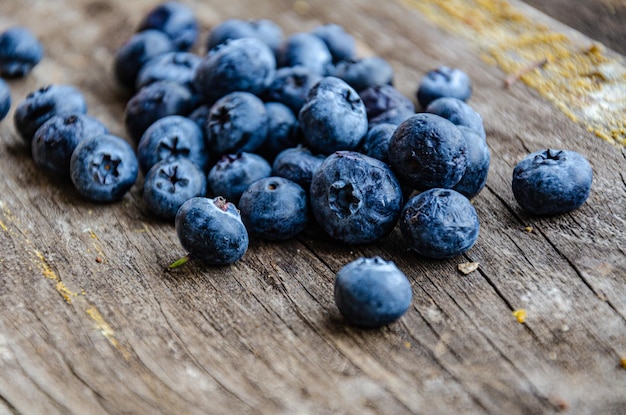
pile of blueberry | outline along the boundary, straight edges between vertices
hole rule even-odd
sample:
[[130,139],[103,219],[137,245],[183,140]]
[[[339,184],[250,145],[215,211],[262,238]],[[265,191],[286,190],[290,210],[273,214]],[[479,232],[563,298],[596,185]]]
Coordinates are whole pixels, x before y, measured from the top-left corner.
[[[478,238],[480,222],[471,201],[485,185],[491,161],[482,117],[466,103],[472,92],[470,78],[461,70],[442,66],[425,74],[415,94],[421,111],[393,86],[393,67],[381,57],[357,57],[355,39],[339,25],[329,24],[287,36],[270,20],[226,20],[210,30],[202,56],[190,52],[199,38],[199,25],[191,9],[180,3],[167,1],[145,15],[136,32],[116,52],[112,70],[120,86],[132,92],[125,109],[124,124],[133,145],[109,133],[101,123],[88,115],[84,98],[72,86],[50,85],[30,94],[15,110],[15,127],[30,145],[36,165],[52,174],[68,177],[83,196],[98,203],[120,200],[142,173],[144,206],[157,217],[174,222],[178,238],[188,255],[170,266],[175,267],[191,259],[215,265],[233,264],[244,256],[251,237],[275,242],[295,237],[314,220],[333,239],[344,244],[367,244],[383,239],[397,226],[407,247],[426,258],[452,258],[469,250]],[[373,328],[398,319],[411,305],[411,285],[397,266],[380,258],[361,258],[338,271],[334,296],[341,313],[353,324]],[[535,214],[559,213],[579,207],[588,198],[592,170],[583,158],[574,152],[548,150],[533,154],[514,169],[513,192],[522,207]]]

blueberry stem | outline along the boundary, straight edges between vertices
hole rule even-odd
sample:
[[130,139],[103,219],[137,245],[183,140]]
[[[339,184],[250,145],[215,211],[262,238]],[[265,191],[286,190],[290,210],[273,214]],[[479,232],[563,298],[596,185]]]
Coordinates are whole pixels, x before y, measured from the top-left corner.
[[186,263],[190,260],[190,256],[188,255],[185,256],[177,260],[168,266],[168,269],[174,269],[185,264]]

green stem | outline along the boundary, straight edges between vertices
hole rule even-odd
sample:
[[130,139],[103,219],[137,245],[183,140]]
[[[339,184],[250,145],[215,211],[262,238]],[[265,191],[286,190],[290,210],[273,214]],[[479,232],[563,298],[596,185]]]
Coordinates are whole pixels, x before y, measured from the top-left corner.
[[168,269],[174,269],[186,263],[190,260],[190,256],[188,255],[187,255],[183,257],[174,262],[170,265],[169,264]]

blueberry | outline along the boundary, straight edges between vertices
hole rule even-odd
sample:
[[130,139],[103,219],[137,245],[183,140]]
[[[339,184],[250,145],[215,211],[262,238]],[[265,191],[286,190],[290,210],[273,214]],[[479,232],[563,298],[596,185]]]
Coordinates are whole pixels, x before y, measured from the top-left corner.
[[64,177],[69,177],[70,171],[70,160],[72,153],[80,141],[93,136],[107,134],[108,130],[101,122],[94,118],[84,114],[71,114],[56,115],[47,120],[36,132],[31,143],[32,158],[38,167],[47,172]]
[[286,178],[298,184],[306,190],[309,190],[314,172],[316,171],[326,158],[324,155],[315,155],[308,149],[302,146],[286,149],[279,153],[274,160],[272,168],[272,175]]
[[280,102],[286,105],[297,115],[306,101],[310,90],[315,85],[321,80],[321,76],[302,66],[292,66],[279,68],[273,81],[270,85],[266,94],[267,101],[275,101]]
[[467,142],[457,127],[446,119],[436,115],[427,113],[419,113],[409,118],[398,126],[391,139],[388,152],[389,160],[392,167],[401,179],[416,190],[424,190],[437,187],[444,188],[450,188],[458,183],[465,172],[467,165]]
[[382,124],[392,124],[397,126],[411,117],[415,115],[415,111],[403,106],[399,107],[391,108],[377,115],[369,120],[368,127],[370,129],[377,125]]
[[174,220],[178,210],[184,202],[194,197],[204,196],[206,192],[206,178],[204,172],[195,164],[184,157],[172,160],[163,160],[154,165],[149,171],[145,178],[143,190],[143,200],[149,211],[161,218],[168,220]]
[[111,202],[120,200],[135,182],[138,175],[138,162],[132,147],[125,141],[117,136],[109,135],[102,135],[86,138],[79,142],[71,156],[70,163],[70,177],[75,187],[81,195],[90,200],[97,202]]
[[363,140],[361,144],[360,151],[369,156],[375,158],[389,164],[388,150],[391,139],[397,127],[396,125],[392,124],[383,123],[374,126],[368,130],[368,132]]
[[434,100],[441,97],[450,97],[459,99],[463,101],[467,101],[471,95],[472,91],[471,81],[468,75],[460,69],[441,66],[439,68],[429,71],[421,81],[416,94],[417,99],[422,108],[426,108]]
[[313,151],[326,154],[341,150],[353,150],[357,148],[367,131],[368,126],[365,106],[356,91],[346,83],[338,78],[332,77],[325,77],[314,86],[309,93],[307,101],[299,113],[299,120],[304,136],[304,141]]
[[406,108],[412,116],[415,112],[415,108],[413,102],[394,87],[391,85],[380,85],[367,88],[358,92],[365,105],[368,117],[370,120],[387,111],[396,108]]
[[290,35],[281,45],[277,54],[278,66],[282,67],[289,66],[303,66],[313,73],[323,76],[327,73],[328,68],[332,63],[332,56],[325,42],[317,36],[310,33],[301,32]]
[[283,33],[281,28],[277,24],[270,20],[264,19],[252,20],[232,19],[228,19],[213,28],[209,33],[207,41],[207,51],[208,51],[225,42],[231,40],[249,37],[259,39],[269,46],[271,50],[275,53],[283,40]]
[[30,30],[24,27],[12,27],[1,33],[0,34],[0,75],[4,77],[13,78],[23,77],[29,73],[43,58],[44,50],[40,42]]
[[[247,250],[249,242],[248,233],[234,204],[227,202],[222,196],[212,199],[201,197],[196,197],[188,200],[180,207],[175,218],[175,224],[177,235],[182,246],[188,253],[188,258],[214,265],[224,265],[231,264],[241,259]],[[179,261],[169,267],[174,267]]]
[[311,32],[314,35],[323,40],[332,56],[334,62],[352,59],[356,57],[356,42],[353,36],[347,33],[342,26],[335,24],[326,24],[315,27]]
[[391,261],[386,261],[379,257],[369,258],[362,257],[349,263],[340,269],[335,277],[334,294],[335,302],[339,310],[349,324],[366,328],[377,328],[394,322],[407,312],[411,304],[412,298],[412,287],[404,273]]
[[87,105],[84,97],[81,92],[72,86],[60,85],[48,85],[28,94],[25,100],[18,105],[14,113],[14,121],[16,129],[25,141],[30,145],[32,138],[39,127],[54,115],[70,113],[75,114],[79,113],[83,114],[87,112]]
[[2,121],[7,115],[10,109],[11,105],[11,91],[9,85],[5,81],[0,78],[0,121]]
[[187,117],[196,123],[202,131],[204,131],[205,125],[209,115],[211,106],[204,104],[195,108]]
[[250,234],[269,241],[283,241],[294,237],[304,230],[308,223],[310,216],[307,193],[301,186],[287,179],[278,177],[266,177],[251,184],[241,197],[239,205],[242,219]]
[[136,78],[136,89],[138,90],[151,83],[162,80],[177,82],[193,90],[193,83],[196,69],[202,58],[190,52],[169,52],[154,57],[149,60],[143,65]]
[[143,65],[152,58],[161,54],[175,51],[175,48],[169,37],[163,32],[156,30],[146,30],[135,34],[130,38],[115,52],[113,66],[114,75],[119,83],[126,88],[134,90],[137,76]]
[[216,155],[234,154],[240,152],[253,152],[261,146],[267,135],[268,118],[264,103],[256,96],[247,92],[233,92],[218,100],[211,108],[209,115],[205,123],[205,133],[209,147]]
[[204,171],[208,169],[209,155],[207,151],[204,136],[198,125],[191,120],[181,116],[174,115],[161,118],[152,124],[143,134],[137,146],[137,155],[141,170],[145,174],[158,162],[164,160],[171,161],[175,159],[184,158],[188,159]]
[[478,238],[480,226],[477,214],[469,199],[454,190],[448,189],[433,188],[417,195],[410,199],[403,208],[399,222],[399,227],[404,240],[408,247],[422,256],[439,259],[451,258],[460,255],[470,249]]
[[157,30],[162,32],[168,36],[177,50],[186,51],[190,49],[197,40],[199,32],[199,26],[193,10],[187,6],[179,2],[169,1],[160,4],[150,11],[146,15],[139,25],[138,30],[139,32],[151,29]]
[[341,61],[337,63],[332,73],[334,76],[344,80],[357,91],[361,91],[368,88],[378,86],[388,85],[392,83],[394,74],[393,68],[385,59],[378,57],[368,57],[359,59]]
[[271,175],[271,167],[267,161],[257,154],[243,152],[240,153],[223,156],[211,169],[208,175],[208,184],[214,196],[221,196],[237,204],[241,196],[251,183]]
[[515,198],[521,207],[532,214],[541,215],[556,215],[573,210],[581,206],[587,199],[590,193],[593,175],[591,166],[585,157],[575,151],[565,150],[546,149],[529,154],[516,165],[513,171],[512,188]]
[[127,102],[125,110],[124,118],[126,129],[132,139],[136,142],[140,140],[146,129],[156,121],[161,118],[172,115],[187,115],[192,109],[194,105],[193,95],[188,88],[178,83],[170,81],[156,81],[142,88]]
[[431,102],[426,108],[426,112],[435,114],[447,119],[457,126],[464,126],[473,130],[485,140],[486,136],[482,118],[473,108],[463,101],[456,98],[442,97]]
[[267,135],[262,145],[258,150],[258,153],[268,160],[273,161],[277,154],[285,149],[297,146],[302,140],[301,134],[298,121],[293,112],[285,105],[278,102],[266,102],[265,106],[268,118],[268,122]]
[[467,166],[464,174],[461,180],[452,188],[470,199],[473,198],[482,190],[486,183],[490,164],[490,151],[484,139],[473,130],[460,125],[459,129],[463,135],[466,141],[468,149],[467,156]]
[[243,91],[258,95],[264,93],[274,78],[276,66],[275,56],[269,47],[259,39],[253,38],[242,38],[228,41],[211,50],[201,61],[197,68],[194,83],[198,91],[206,103],[212,103],[229,93],[237,91]]
[[397,222],[402,206],[402,193],[400,185],[394,174],[385,163],[357,152],[345,151],[338,151],[327,157],[313,175],[310,191],[311,205],[314,216],[325,232],[335,239],[348,244],[370,243],[379,240],[391,232]]

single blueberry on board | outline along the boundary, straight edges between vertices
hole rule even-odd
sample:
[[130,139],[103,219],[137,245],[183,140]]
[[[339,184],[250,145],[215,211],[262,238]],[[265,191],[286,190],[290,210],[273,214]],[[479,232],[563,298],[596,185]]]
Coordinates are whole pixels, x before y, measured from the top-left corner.
[[391,261],[386,261],[379,257],[369,258],[362,257],[351,262],[340,269],[336,276],[334,288],[334,299],[339,310],[349,324],[365,328],[377,328],[391,323],[397,320],[406,313],[412,303],[412,287],[404,273]]
[[356,42],[353,36],[346,32],[342,26],[333,23],[317,26],[310,32],[313,34],[323,40],[332,56],[334,62],[356,58]]
[[307,191],[309,190],[314,173],[324,161],[326,156],[319,154],[314,154],[307,148],[300,145],[296,147],[286,149],[279,153],[274,160],[272,167],[272,175],[286,178],[298,184]]
[[302,66],[312,72],[322,76],[326,75],[328,69],[332,63],[332,56],[325,42],[319,37],[313,34],[304,32],[299,32],[291,35],[283,41],[278,50],[277,59],[279,67]]
[[154,57],[149,60],[143,65],[136,78],[136,89],[138,90],[145,86],[154,82],[164,80],[177,82],[193,90],[193,83],[196,69],[200,62],[201,58],[193,53],[187,52],[169,52]]
[[217,100],[212,106],[205,124],[205,134],[209,148],[215,155],[235,154],[239,152],[254,152],[262,145],[267,136],[268,120],[267,112],[263,100],[248,92],[233,92]]
[[0,76],[11,78],[17,78],[26,76],[41,60],[44,54],[44,49],[41,43],[31,31],[24,27],[16,26],[6,30],[0,34]]
[[79,113],[73,114],[55,115],[49,119],[36,131],[31,144],[32,157],[36,165],[41,169],[49,173],[63,177],[69,177],[70,171],[70,161],[72,153],[80,141],[93,136],[107,134],[108,130],[100,121],[90,116]]
[[87,111],[87,105],[84,96],[79,90],[74,87],[66,85],[49,85],[41,88],[28,94],[26,98],[16,107],[14,114],[14,120],[15,128],[23,139],[30,145],[33,137],[35,133],[40,126],[54,115],[71,113],[74,114],[80,113],[84,115]]
[[471,81],[468,75],[460,69],[441,66],[433,70],[429,71],[421,81],[418,87],[416,94],[417,99],[422,108],[426,108],[433,101],[438,98],[445,97],[451,97],[466,101],[470,98],[472,91]]
[[345,81],[357,91],[361,91],[368,88],[377,86],[390,85],[393,80],[394,72],[392,66],[384,59],[376,56],[350,60],[339,61],[335,66],[332,72],[333,76],[337,77]]
[[294,237],[305,229],[309,221],[310,216],[307,192],[299,185],[287,179],[279,177],[266,177],[251,184],[242,195],[239,204],[242,219],[250,234],[264,240],[273,241],[283,241]]
[[371,120],[383,113],[395,108],[406,108],[412,116],[415,112],[415,108],[413,102],[394,87],[391,85],[380,85],[367,88],[358,92],[366,108],[368,119]]
[[222,197],[217,197],[213,199],[202,197],[196,197],[188,200],[180,207],[175,218],[175,226],[178,238],[182,246],[188,253],[187,258],[200,261],[214,265],[227,265],[235,262],[242,258],[248,248],[249,242],[248,233],[234,204],[228,202]]
[[465,139],[468,147],[467,158],[467,166],[464,174],[459,182],[452,188],[470,199],[474,198],[484,187],[486,183],[491,159],[491,154],[486,142],[475,130],[462,126],[458,127]]
[[206,177],[204,173],[196,164],[185,158],[179,158],[172,160],[163,160],[154,165],[147,174],[144,182],[143,193],[143,200],[148,210],[158,217],[168,220],[174,220],[178,210],[183,203],[194,197],[206,196]]
[[4,80],[0,78],[0,121],[2,121],[7,115],[10,109],[11,105],[11,91],[9,86]]
[[164,160],[171,161],[175,159],[184,158],[188,159],[195,164],[203,171],[208,170],[209,157],[203,133],[197,125],[191,119],[176,115],[172,115],[161,118],[153,123],[143,134],[137,146],[137,155],[141,170],[145,174],[158,162]]
[[176,1],[169,1],[160,4],[148,12],[140,23],[137,31],[140,32],[151,29],[160,31],[167,35],[171,40],[176,49],[182,51],[187,51],[193,46],[197,39],[199,34],[199,25],[193,10],[184,4]]
[[367,116],[363,102],[355,90],[342,80],[334,77],[324,77],[310,91],[307,101],[300,111],[299,116],[300,125],[303,132],[305,144],[314,152],[328,154],[340,150],[353,150],[357,149],[368,128]]
[[126,129],[132,139],[136,142],[138,142],[148,127],[158,120],[164,117],[174,115],[186,115],[193,109],[194,103],[194,97],[190,90],[186,87],[176,82],[168,81],[156,81],[140,89],[127,103],[125,109],[124,120]]
[[446,97],[442,97],[431,102],[426,108],[426,112],[435,114],[447,119],[457,126],[464,126],[473,130],[485,140],[486,136],[482,118],[479,113],[475,111],[472,107],[463,101],[456,98]]
[[82,140],[76,147],[70,159],[70,177],[75,187],[81,195],[92,201],[99,202],[112,202],[120,200],[134,184],[138,175],[138,162],[133,149],[126,141],[116,136],[105,134],[107,135],[93,136]]
[[403,208],[399,222],[399,227],[404,240],[408,247],[422,256],[438,259],[451,258],[462,254],[471,248],[478,238],[480,227],[477,214],[471,202],[463,195],[451,189],[433,188],[417,195],[410,199]]
[[389,162],[402,181],[418,190],[424,190],[432,188],[451,188],[458,183],[465,172],[467,165],[467,143],[463,135],[455,125],[446,119],[434,114],[420,113],[412,116],[399,125],[392,136],[388,151]]
[[591,166],[587,159],[578,152],[567,150],[544,149],[530,154],[523,158],[515,167],[513,171],[512,188],[514,197],[522,208],[532,214],[541,215],[555,215],[563,213],[579,208],[587,199],[590,193],[593,175]]
[[388,165],[374,158],[353,151],[339,151],[328,156],[313,175],[310,191],[311,207],[316,220],[328,235],[335,239],[348,244],[362,244],[378,241],[391,232],[395,226],[401,211],[403,198],[400,184]]
[[273,161],[277,154],[286,149],[297,146],[302,141],[302,137],[298,121],[292,110],[284,104],[277,102],[266,102],[265,106],[268,118],[267,136],[257,152],[269,161]]
[[161,54],[175,51],[175,48],[169,37],[163,32],[156,30],[146,30],[132,35],[115,53],[113,65],[114,74],[119,84],[128,89],[134,90],[136,83],[137,76],[144,64],[152,58]]
[[389,164],[389,159],[388,154],[389,144],[397,126],[393,124],[383,123],[374,126],[369,129],[361,144],[360,149],[361,152],[369,156],[377,159]]
[[302,66],[291,66],[289,67],[283,67],[278,69],[275,76],[266,93],[266,100],[280,102],[288,106],[294,113],[296,117],[306,101],[310,90],[321,80],[321,76]]
[[208,184],[213,196],[221,196],[238,205],[241,196],[251,183],[271,175],[271,167],[267,161],[262,157],[253,153],[242,152],[236,154],[224,155],[211,169],[208,175]]
[[207,55],[202,58],[196,70],[194,82],[196,89],[206,103],[211,104],[222,97],[232,92],[243,91],[258,95],[262,95],[274,79],[276,67],[276,59],[270,48],[261,40],[254,38],[242,38],[227,41],[210,50]]

